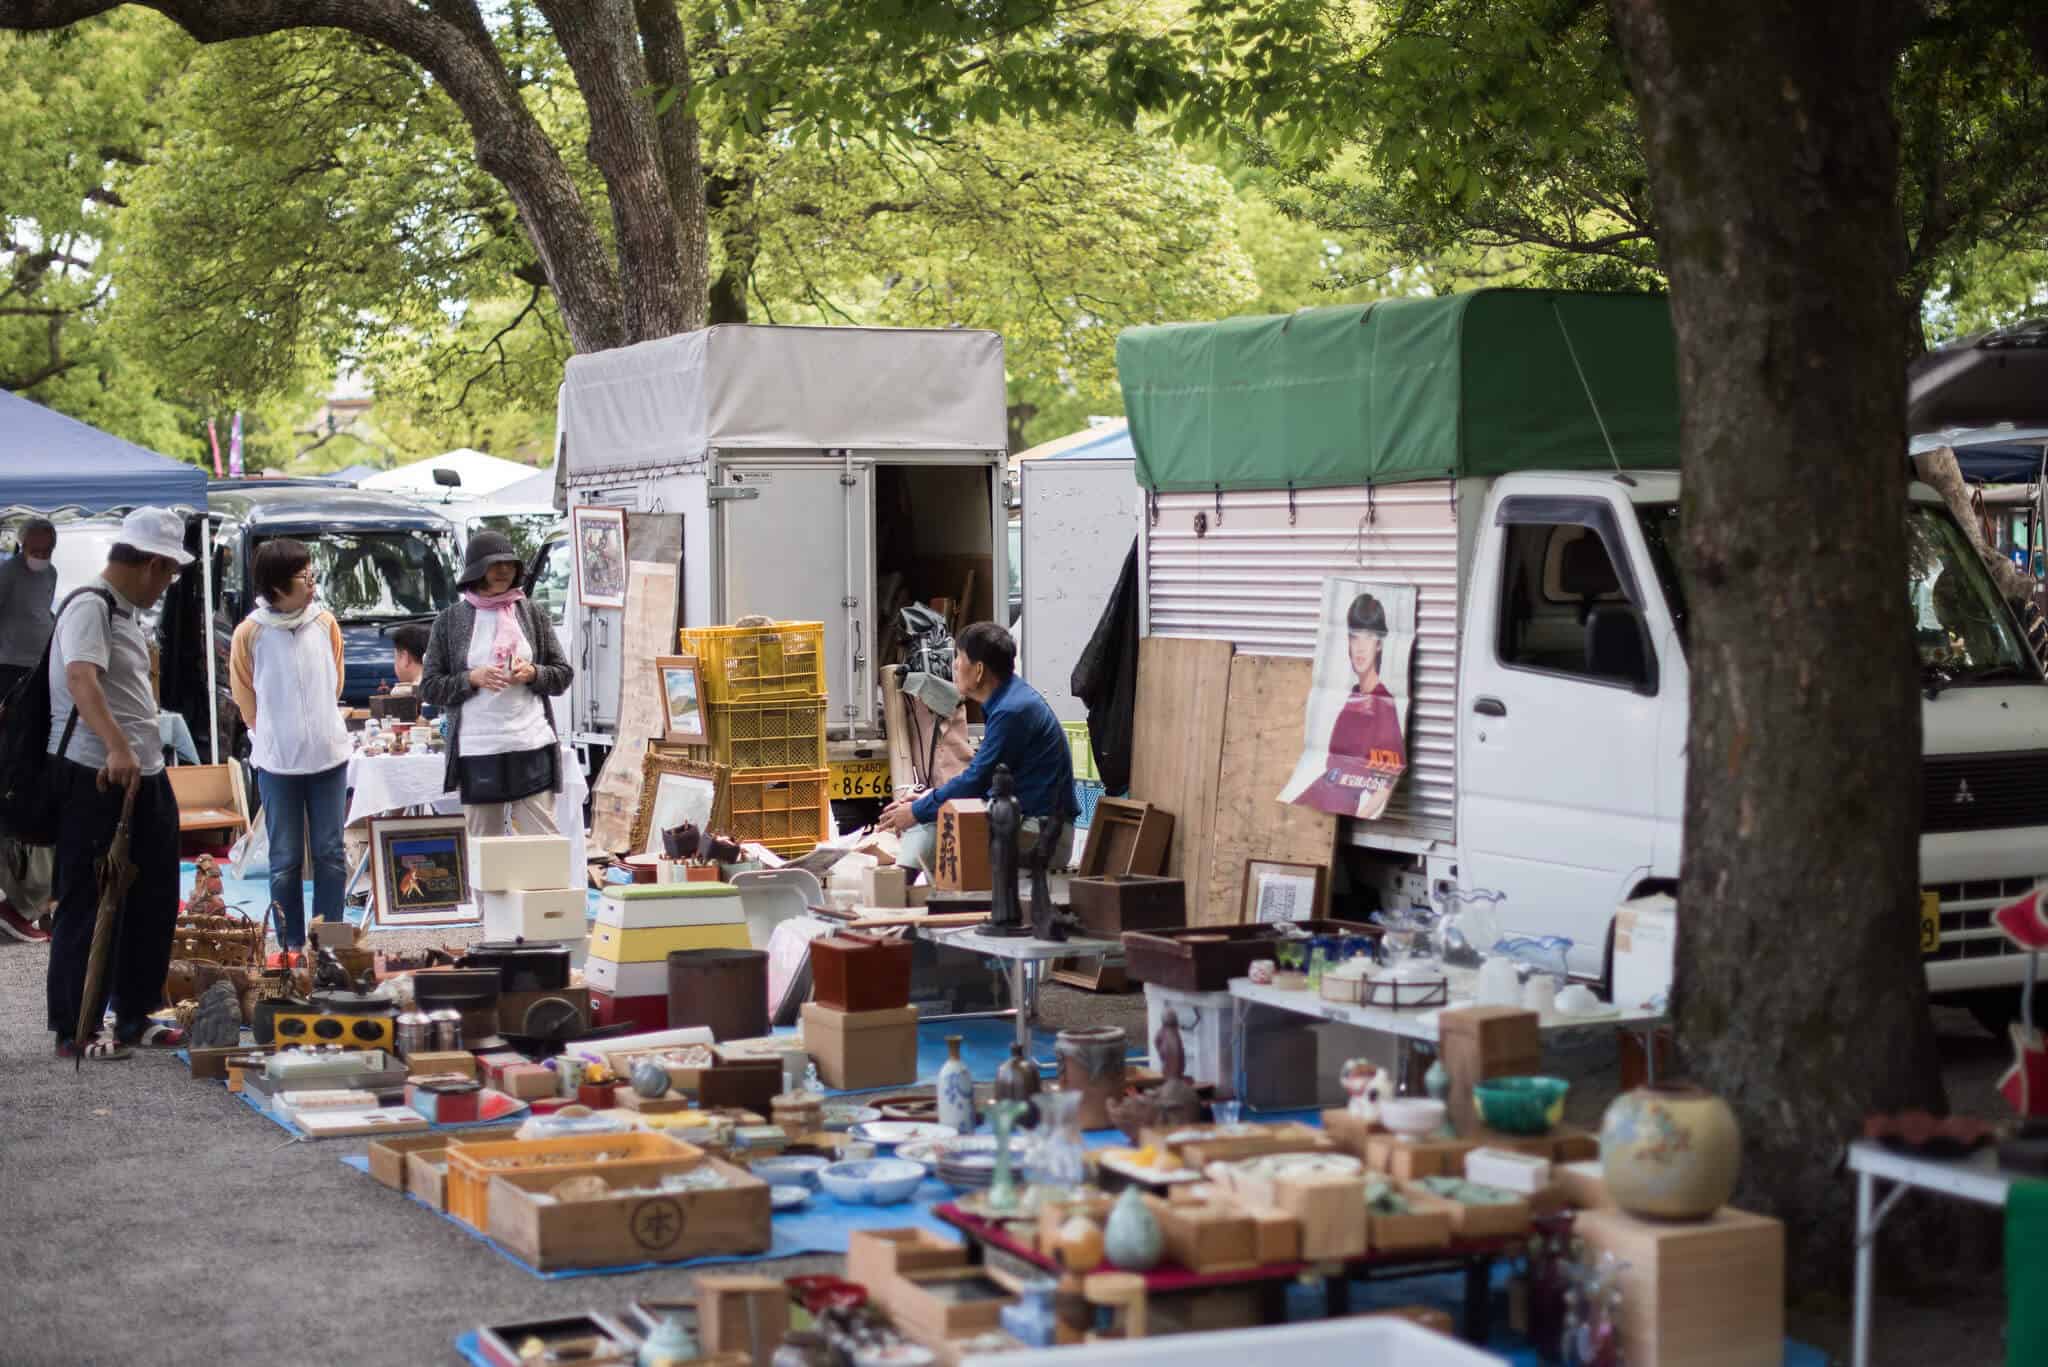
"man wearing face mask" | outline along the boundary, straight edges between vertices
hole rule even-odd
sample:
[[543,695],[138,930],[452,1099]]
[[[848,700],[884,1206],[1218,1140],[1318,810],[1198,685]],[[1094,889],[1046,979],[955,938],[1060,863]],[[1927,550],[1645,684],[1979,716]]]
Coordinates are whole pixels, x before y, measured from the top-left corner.
[[39,664],[53,627],[52,609],[58,576],[50,560],[57,540],[54,524],[40,517],[28,519],[20,528],[18,552],[0,563],[0,698],[9,693],[20,679]]

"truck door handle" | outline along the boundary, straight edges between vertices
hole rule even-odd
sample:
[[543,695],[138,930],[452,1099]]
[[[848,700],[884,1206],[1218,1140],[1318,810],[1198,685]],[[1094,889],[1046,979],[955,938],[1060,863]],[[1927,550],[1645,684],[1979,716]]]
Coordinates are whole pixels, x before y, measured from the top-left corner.
[[1480,697],[1475,702],[1473,710],[1479,715],[1504,718],[1507,714],[1507,710],[1503,702],[1496,698],[1490,697]]

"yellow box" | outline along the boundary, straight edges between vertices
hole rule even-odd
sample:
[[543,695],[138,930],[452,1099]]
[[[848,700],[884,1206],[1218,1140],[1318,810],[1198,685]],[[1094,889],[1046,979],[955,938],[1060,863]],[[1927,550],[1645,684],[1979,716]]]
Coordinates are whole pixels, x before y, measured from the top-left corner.
[[592,928],[588,957],[617,963],[662,962],[674,951],[720,948],[744,949],[752,947],[747,928],[741,925],[728,925],[656,927],[628,929],[599,925]]

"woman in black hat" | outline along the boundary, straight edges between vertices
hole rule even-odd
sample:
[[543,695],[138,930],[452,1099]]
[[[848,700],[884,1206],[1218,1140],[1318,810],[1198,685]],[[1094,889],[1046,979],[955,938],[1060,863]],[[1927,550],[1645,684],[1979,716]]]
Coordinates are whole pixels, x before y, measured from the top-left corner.
[[548,699],[566,692],[574,672],[562,653],[547,616],[520,590],[521,562],[505,535],[485,530],[470,539],[460,581],[461,599],[441,613],[433,625],[419,691],[425,699],[445,710],[448,720],[447,787],[459,791],[471,835],[557,834],[553,805],[561,784],[559,744]]

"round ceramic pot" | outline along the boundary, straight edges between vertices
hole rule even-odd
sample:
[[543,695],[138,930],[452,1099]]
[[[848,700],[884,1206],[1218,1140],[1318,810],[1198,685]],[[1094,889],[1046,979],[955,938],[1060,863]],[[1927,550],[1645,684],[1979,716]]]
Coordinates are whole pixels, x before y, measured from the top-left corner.
[[1060,1090],[1081,1093],[1080,1126],[1084,1131],[1109,1127],[1108,1103],[1123,1094],[1126,1035],[1121,1028],[1110,1026],[1060,1031],[1055,1044],[1059,1061],[1058,1084]]
[[1733,1112],[1720,1097],[1688,1083],[1658,1083],[1623,1094],[1608,1107],[1601,1126],[1602,1168],[1608,1195],[1620,1209],[1639,1216],[1679,1220],[1707,1218],[1725,1205],[1735,1190],[1740,1165],[1741,1138]]

